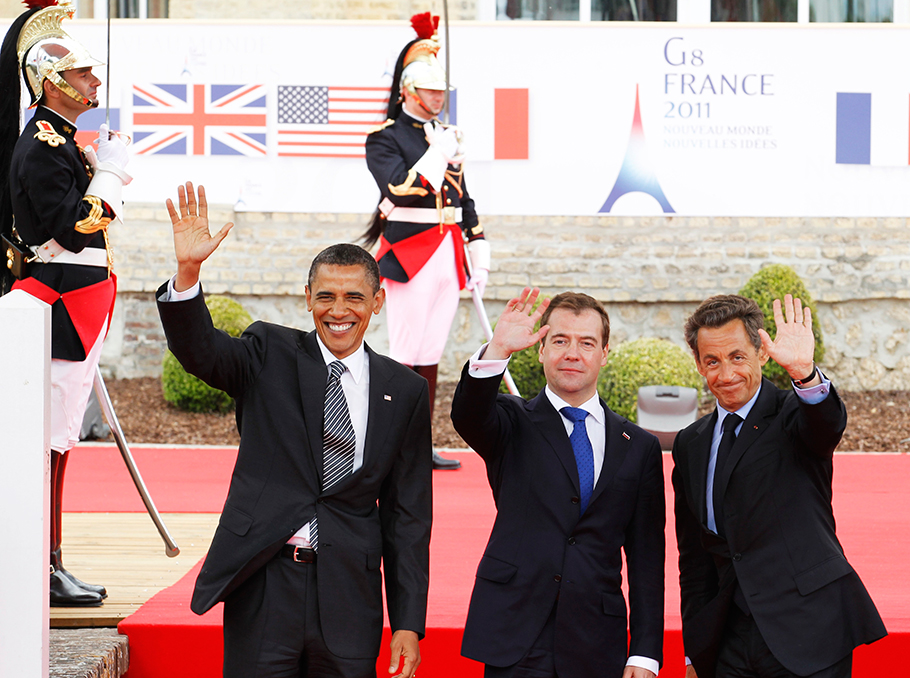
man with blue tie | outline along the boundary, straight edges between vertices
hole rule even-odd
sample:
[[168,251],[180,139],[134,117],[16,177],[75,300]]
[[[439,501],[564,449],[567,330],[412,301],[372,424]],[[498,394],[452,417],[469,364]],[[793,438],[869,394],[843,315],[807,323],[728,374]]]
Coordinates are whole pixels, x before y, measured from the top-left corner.
[[[789,294],[773,303],[776,332],[773,342],[763,326],[763,314],[754,300],[735,295],[719,295],[704,301],[686,323],[685,334],[698,366],[718,404],[716,410],[679,433],[673,448],[676,531],[678,540],[683,638],[688,661],[687,678],[785,678],[804,675],[813,678],[849,678],[854,647],[884,637],[885,627],[860,579],[846,559],[836,535],[832,503],[833,454],[846,426],[846,410],[830,381],[815,367],[811,312]],[[762,366],[772,357],[793,380],[794,391],[783,391],[762,378]]]
[[[665,503],[660,445],[656,438],[612,412],[597,395],[597,376],[609,352],[609,317],[600,303],[588,295],[566,291],[533,307],[540,291],[527,289],[508,303],[490,340],[466,364],[453,400],[452,419],[456,429],[485,462],[498,514],[478,569],[463,640],[462,655],[485,663],[485,678],[621,678],[654,678],[662,659],[665,541]],[[540,341],[539,356],[547,381],[546,389],[530,401],[497,393],[509,356]],[[626,602],[621,589],[622,550],[628,563],[629,623],[627,634]]]

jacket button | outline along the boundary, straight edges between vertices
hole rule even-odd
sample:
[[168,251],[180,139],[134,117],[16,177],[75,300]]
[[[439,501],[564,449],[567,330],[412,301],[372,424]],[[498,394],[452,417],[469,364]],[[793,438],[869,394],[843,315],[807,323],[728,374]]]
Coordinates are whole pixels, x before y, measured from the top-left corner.
[[567,543],[570,545],[575,545],[576,541],[574,537],[570,537]]
[[733,555],[733,560],[737,562],[741,561],[742,559],[742,555],[741,553],[737,553]]
[[576,505],[580,503],[580,501],[579,497],[575,496],[571,497],[571,503]]
[[558,583],[561,582],[562,577],[560,577],[562,576],[558,574],[554,576],[554,581]]

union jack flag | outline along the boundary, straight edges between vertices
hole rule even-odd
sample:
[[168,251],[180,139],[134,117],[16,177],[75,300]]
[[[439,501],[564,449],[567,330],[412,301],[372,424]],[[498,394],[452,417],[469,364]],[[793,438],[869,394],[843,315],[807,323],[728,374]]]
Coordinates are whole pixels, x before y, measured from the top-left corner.
[[354,87],[278,85],[278,155],[290,157],[365,157],[364,145],[368,132],[387,119],[389,87]]
[[258,157],[266,155],[266,89],[263,85],[173,84],[133,84],[133,128],[134,154],[208,155],[238,155]]

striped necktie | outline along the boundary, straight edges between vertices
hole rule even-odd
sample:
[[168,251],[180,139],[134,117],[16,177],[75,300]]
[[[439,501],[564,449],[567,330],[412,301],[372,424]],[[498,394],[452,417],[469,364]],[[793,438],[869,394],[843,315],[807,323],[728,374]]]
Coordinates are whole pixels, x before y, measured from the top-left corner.
[[[355,445],[355,436],[343,389],[340,380],[341,376],[347,368],[341,361],[335,361],[330,364],[325,398],[323,443],[324,447],[324,464],[322,490],[326,491],[353,472]],[[310,525],[310,542],[315,550],[318,546],[318,529],[315,515]]]

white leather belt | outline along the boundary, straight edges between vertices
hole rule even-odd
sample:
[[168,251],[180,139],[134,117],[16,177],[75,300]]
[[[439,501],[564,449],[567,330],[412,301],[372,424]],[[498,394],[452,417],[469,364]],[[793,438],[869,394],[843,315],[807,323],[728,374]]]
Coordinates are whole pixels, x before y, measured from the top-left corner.
[[87,247],[78,253],[67,250],[54,239],[50,240],[39,246],[31,246],[30,248],[40,262],[49,263],[75,264],[89,266],[108,267],[108,257],[106,249],[94,248]]
[[[428,224],[439,224],[442,216],[444,221],[443,212],[434,208],[420,208],[396,207],[386,214],[387,219],[391,221]],[[454,210],[454,222],[462,222],[462,208],[457,206]],[[450,210],[453,208],[446,208]]]

